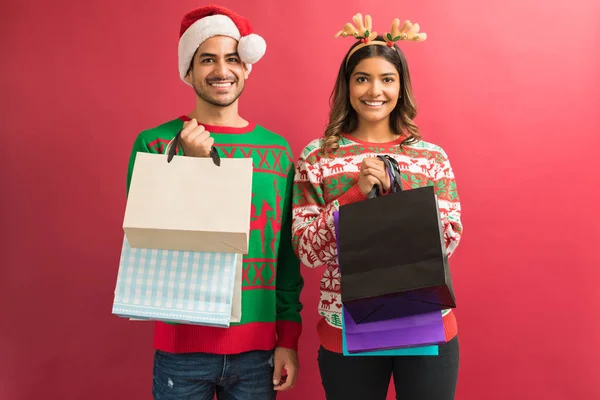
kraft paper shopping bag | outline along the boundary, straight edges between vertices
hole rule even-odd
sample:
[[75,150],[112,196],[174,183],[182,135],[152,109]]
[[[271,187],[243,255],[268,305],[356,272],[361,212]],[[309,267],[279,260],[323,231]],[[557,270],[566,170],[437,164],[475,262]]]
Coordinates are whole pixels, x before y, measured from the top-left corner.
[[176,156],[168,163],[167,155],[138,152],[134,164],[123,223],[123,229],[131,247],[153,249],[205,252],[222,252],[247,254],[249,237],[253,165],[250,158],[222,159],[217,166],[211,158]]

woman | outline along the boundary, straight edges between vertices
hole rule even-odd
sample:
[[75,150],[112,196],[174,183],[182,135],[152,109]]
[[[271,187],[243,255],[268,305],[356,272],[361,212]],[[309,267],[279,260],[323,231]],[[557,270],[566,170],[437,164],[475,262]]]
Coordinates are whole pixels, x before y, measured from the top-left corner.
[[402,185],[405,190],[434,183],[442,220],[444,236],[449,256],[455,250],[461,237],[460,206],[453,174],[446,153],[439,147],[422,140],[415,122],[416,110],[406,58],[393,40],[423,41],[427,35],[418,33],[418,25],[407,22],[401,27],[396,19],[389,35],[379,36],[370,32],[370,17],[364,25],[359,13],[354,19],[359,28],[349,24],[338,35],[355,37],[359,40],[351,48],[342,62],[331,98],[331,112],[324,136],[308,144],[299,157],[295,177],[293,223],[294,247],[303,264],[309,267],[326,267],[320,286],[321,294],[318,312],[323,316],[317,326],[321,344],[318,361],[324,389],[329,400],[356,399],[385,400],[392,374],[398,399],[443,400],[454,398],[459,362],[459,349],[455,316],[451,309],[442,312],[447,343],[439,345],[439,356],[344,356],[342,350],[340,275],[338,268],[333,213],[342,205],[365,200],[375,185],[385,194],[390,188],[390,178],[376,154],[386,154],[397,160],[402,174]]

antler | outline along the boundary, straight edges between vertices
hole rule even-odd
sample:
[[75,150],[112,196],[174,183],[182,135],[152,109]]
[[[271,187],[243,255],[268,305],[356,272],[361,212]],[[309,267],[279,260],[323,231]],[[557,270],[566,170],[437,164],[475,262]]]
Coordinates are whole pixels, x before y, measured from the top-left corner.
[[427,33],[419,33],[420,28],[418,23],[413,24],[408,20],[404,21],[401,28],[400,25],[400,21],[397,17],[392,24],[391,32],[386,33],[385,37],[387,42],[389,46],[393,46],[394,42],[401,40],[408,40],[421,42],[427,39]]
[[372,40],[376,38],[378,32],[371,32],[372,26],[372,20],[370,15],[366,15],[363,23],[363,17],[361,13],[357,13],[353,18],[353,20],[356,24],[356,27],[351,23],[346,23],[343,29],[338,32],[335,36],[336,39],[341,35],[342,37],[353,36],[358,39],[360,39],[365,43]]

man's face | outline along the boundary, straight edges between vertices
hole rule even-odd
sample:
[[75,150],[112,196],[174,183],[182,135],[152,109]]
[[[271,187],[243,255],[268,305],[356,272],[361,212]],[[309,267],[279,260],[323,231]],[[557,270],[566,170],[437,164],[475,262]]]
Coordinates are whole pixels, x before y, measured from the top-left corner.
[[196,52],[192,61],[192,66],[185,79],[191,84],[199,98],[209,104],[220,107],[227,107],[237,101],[243,90],[245,81],[249,75],[246,67],[241,61],[237,51],[237,41],[231,37],[223,36],[215,36],[204,41]]

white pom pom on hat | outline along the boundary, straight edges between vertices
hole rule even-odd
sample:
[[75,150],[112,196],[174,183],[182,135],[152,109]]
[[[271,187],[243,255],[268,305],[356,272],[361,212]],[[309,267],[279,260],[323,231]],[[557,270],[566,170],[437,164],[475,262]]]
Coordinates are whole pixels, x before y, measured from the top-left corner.
[[242,62],[251,70],[253,64],[259,61],[264,55],[266,51],[266,42],[262,37],[254,33],[251,25],[248,20],[224,7],[216,5],[207,5],[188,12],[182,19],[178,47],[178,62],[180,78],[184,81],[193,57],[198,47],[206,40],[214,36],[221,35],[231,37],[238,41],[238,53]]
[[264,39],[260,36],[255,34],[250,34],[240,38],[238,46],[238,52],[240,55],[241,59],[250,64],[253,64],[259,61],[266,52],[266,43]]

